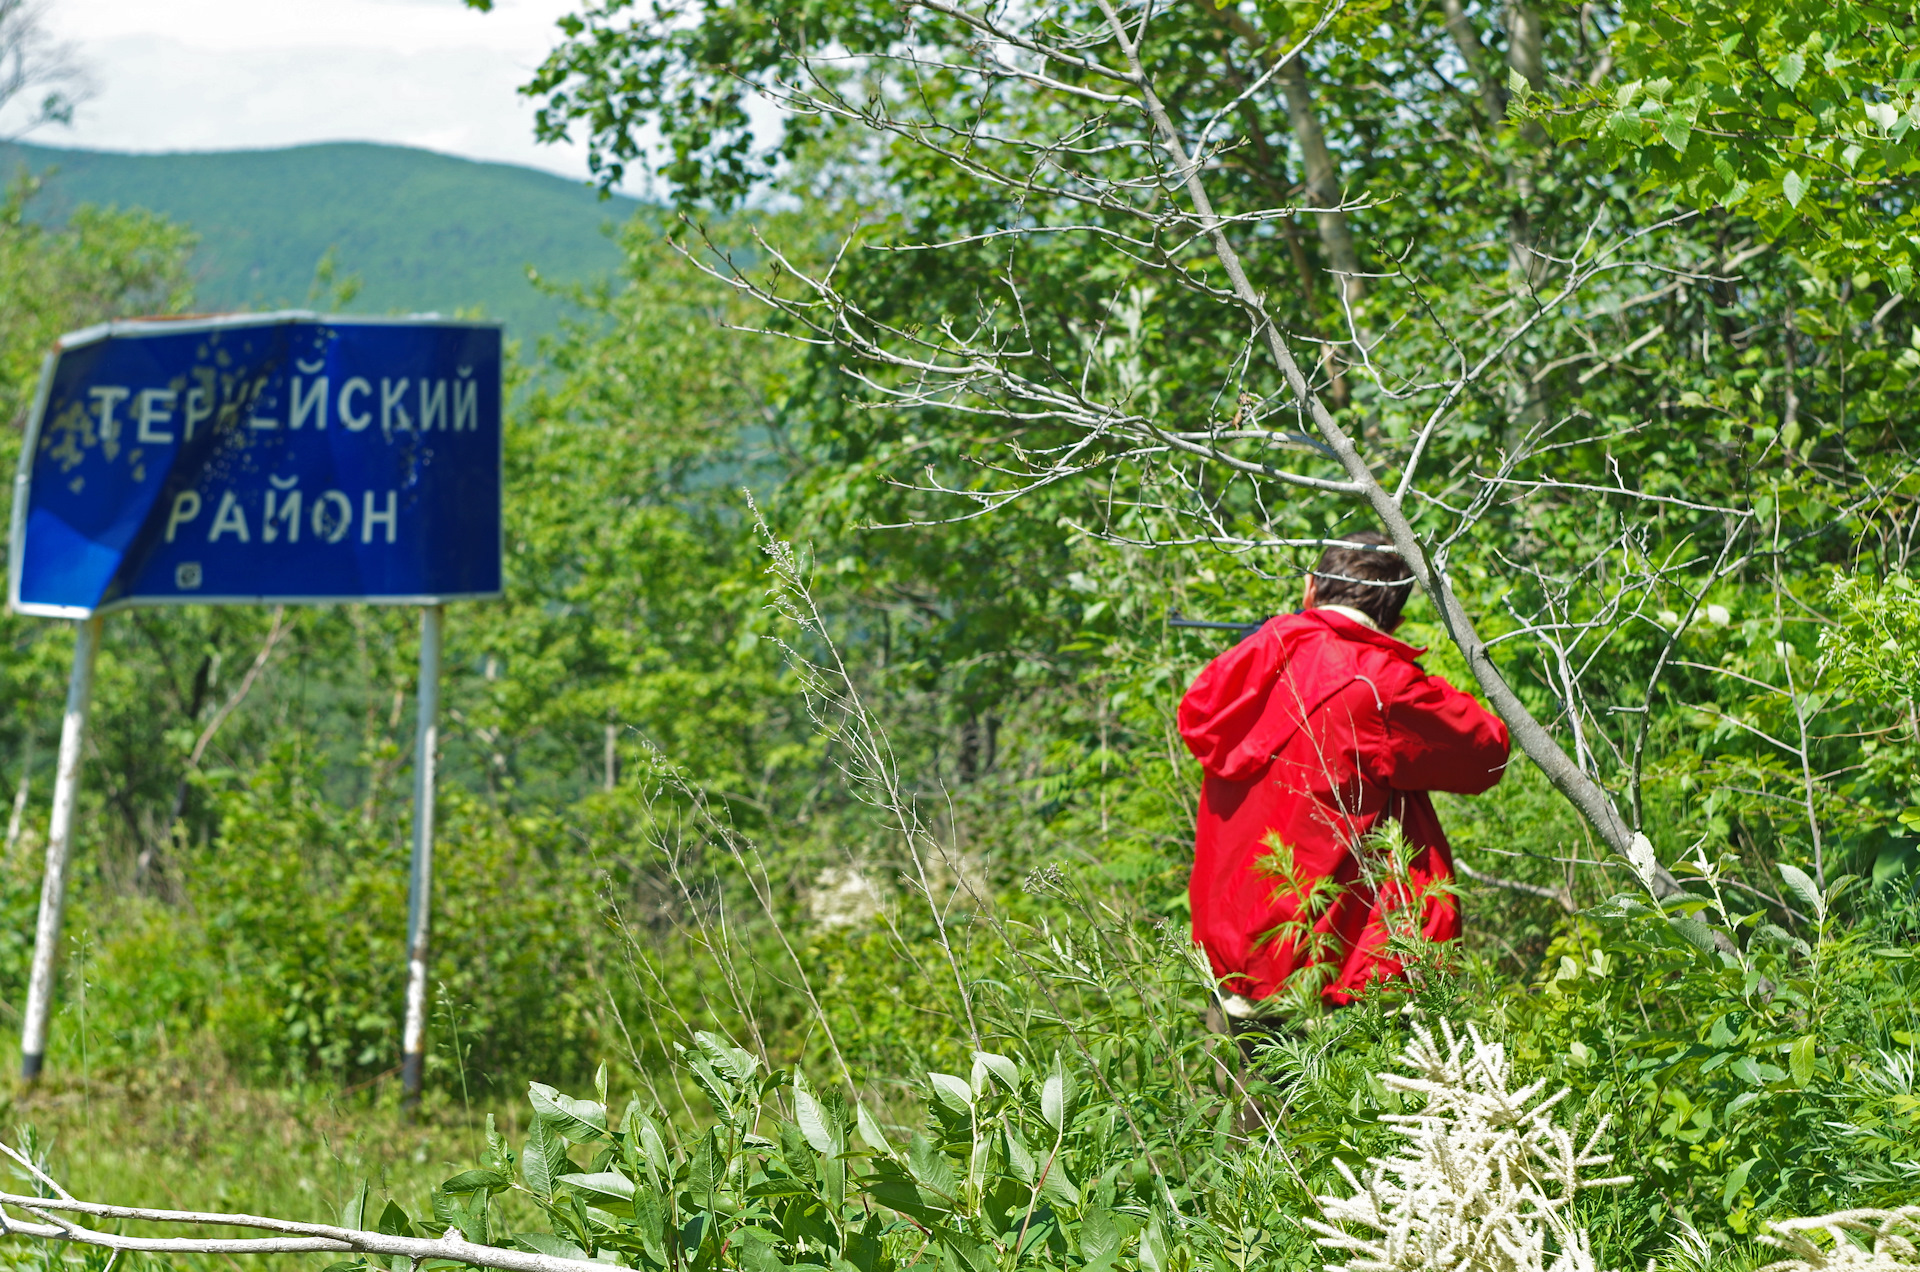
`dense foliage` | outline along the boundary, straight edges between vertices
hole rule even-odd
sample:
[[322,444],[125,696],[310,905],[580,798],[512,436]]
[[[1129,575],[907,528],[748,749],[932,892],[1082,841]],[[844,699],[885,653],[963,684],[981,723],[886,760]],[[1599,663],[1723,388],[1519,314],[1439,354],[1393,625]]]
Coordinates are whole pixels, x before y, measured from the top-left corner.
[[[1139,208],[1042,182],[1018,196],[944,142],[1043,138],[1090,84],[1002,74],[952,14],[849,1],[585,5],[535,83],[546,129],[586,128],[608,173],[654,158],[693,224],[675,246],[636,222],[619,279],[574,295],[582,320],[525,357],[508,436],[508,596],[450,617],[433,1077],[437,1098],[535,1087],[528,1127],[426,1199],[346,1197],[349,1219],[671,1268],[1058,1266],[1172,1272],[1320,1267],[1304,1216],[1390,1143],[1405,1094],[1381,1082],[1418,1022],[1471,1022],[1562,1103],[1631,1181],[1577,1202],[1601,1266],[1753,1266],[1765,1219],[1911,1201],[1920,1189],[1920,899],[1920,628],[1913,619],[1914,428],[1904,409],[1920,359],[1897,243],[1906,131],[1884,120],[1907,28],[1897,12],[1540,7],[1390,1],[1138,9],[1144,62],[1182,120],[1223,120],[1206,178],[1236,221],[1237,253],[1339,425],[1378,450],[1385,474],[1428,473],[1405,506],[1517,701],[1645,839],[1621,854],[1544,769],[1519,761],[1494,793],[1443,808],[1462,866],[1468,937],[1420,955],[1414,984],[1332,1015],[1298,1012],[1251,1061],[1200,1023],[1208,988],[1182,935],[1195,774],[1170,724],[1177,697],[1220,640],[1163,622],[1171,610],[1235,620],[1293,607],[1300,565],[1364,512],[1207,459],[1187,469],[1129,451],[1000,497],[1072,431],[1057,415],[1013,426],[990,387],[933,399],[814,328],[801,301],[831,263],[840,334],[991,330],[1018,300],[1024,343],[1000,367],[1195,433],[1292,392],[1219,317],[1219,264],[1121,239]],[[343,610],[132,613],[109,623],[89,766],[76,932],[51,1064],[129,1075],[169,1063],[223,1063],[240,1079],[387,1093],[396,1058],[412,642],[408,614]],[[49,230],[20,211],[0,225],[0,292],[42,307],[0,329],[13,408],[51,331],[110,313],[177,304],[183,232],[140,214],[87,213]],[[7,618],[1,739],[23,784],[8,848],[0,990],[18,1000],[66,636],[43,622]],[[1406,632],[1456,684],[1474,680],[1456,622],[1417,599]],[[1487,356],[1425,443],[1413,369]],[[1635,245],[1564,304],[1541,302],[1600,226]],[[1892,141],[1792,184],[1857,104]],[[1159,208],[1146,151],[1089,144],[1086,170]],[[807,79],[843,104],[756,127],[749,102]],[[912,90],[878,57],[926,53]],[[1050,10],[1064,32],[1102,5]],[[1323,22],[1296,64],[1272,58]],[[1301,473],[1339,471],[1301,445]]]

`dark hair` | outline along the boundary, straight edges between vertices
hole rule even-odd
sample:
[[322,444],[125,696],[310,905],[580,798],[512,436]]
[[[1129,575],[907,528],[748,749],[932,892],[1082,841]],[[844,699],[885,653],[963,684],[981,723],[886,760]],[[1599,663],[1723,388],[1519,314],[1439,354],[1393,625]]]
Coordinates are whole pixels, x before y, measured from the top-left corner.
[[1383,630],[1391,630],[1397,623],[1412,588],[1412,572],[1384,534],[1368,530],[1338,536],[1346,543],[1375,546],[1363,547],[1332,546],[1325,550],[1313,574],[1318,605],[1342,605],[1365,613]]

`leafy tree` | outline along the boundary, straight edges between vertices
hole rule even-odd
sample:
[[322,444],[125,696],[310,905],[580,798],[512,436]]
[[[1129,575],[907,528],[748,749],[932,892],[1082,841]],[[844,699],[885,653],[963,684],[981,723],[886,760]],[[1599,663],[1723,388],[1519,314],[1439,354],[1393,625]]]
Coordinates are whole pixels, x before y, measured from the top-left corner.
[[1599,84],[1575,84],[1528,102],[1529,113],[1550,121],[1557,135],[1584,140],[1601,163],[1627,162],[1643,176],[1649,196],[1737,212],[1826,272],[1846,280],[1859,273],[1902,293],[1911,290],[1920,239],[1915,237],[1914,182],[1920,166],[1914,131],[1920,127],[1920,53],[1911,36],[1918,10],[1904,3],[1777,4],[1712,1],[1686,9],[1633,0],[1619,7],[1612,74]]

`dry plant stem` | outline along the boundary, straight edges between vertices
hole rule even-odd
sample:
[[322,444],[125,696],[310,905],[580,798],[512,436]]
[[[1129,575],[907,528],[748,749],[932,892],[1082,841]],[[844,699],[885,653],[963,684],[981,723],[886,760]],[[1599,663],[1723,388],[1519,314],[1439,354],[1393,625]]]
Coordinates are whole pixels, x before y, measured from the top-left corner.
[[1728,560],[1740,538],[1738,534],[1729,536],[1711,573],[1690,598],[1689,607],[1663,645],[1650,675],[1643,699],[1640,724],[1635,733],[1629,782],[1634,825],[1637,829],[1644,825],[1643,783],[1644,759],[1651,728],[1653,699],[1666,667],[1678,645],[1681,637],[1696,619],[1712,586],[1729,571]]
[[[764,1041],[760,1036],[756,1017],[751,1009],[750,996],[739,975],[724,912],[724,893],[720,894],[717,903],[722,907],[718,924],[709,923],[705,911],[681,868],[680,853],[665,850],[665,845],[661,844],[670,875],[679,891],[693,925],[689,936],[710,955],[730,999],[733,1014],[744,1022],[753,1035],[752,1043],[764,1061],[768,1059]],[[676,919],[675,926],[684,931],[689,930]]]
[[[919,826],[917,814],[904,800],[885,729],[868,714],[831,636],[826,629],[805,579],[798,572],[792,547],[776,538],[762,518],[757,522],[770,558],[774,560],[783,614],[815,636],[832,655],[831,668],[823,668],[790,645],[782,644],[788,664],[810,686],[809,691],[839,714],[838,726],[815,715],[815,723],[830,736],[845,737],[847,729],[856,729],[865,742],[854,750],[854,763],[866,766],[851,774],[858,781],[881,787],[896,826]],[[1029,956],[987,899],[981,897],[981,914],[1030,972],[1077,1053],[1090,1062],[1093,1054],[1082,1029],[1055,992],[1044,965]],[[1118,1097],[1101,1065],[1089,1064],[1094,1077],[1121,1112],[1154,1173],[1165,1183],[1165,1172],[1129,1102]],[[1278,1130],[1252,1100],[1238,1074],[1232,1078],[1243,1099],[1258,1112],[1271,1141]],[[883,910],[882,918],[899,948],[910,959],[914,956],[904,937]],[[949,946],[943,942],[972,1024],[971,1002]],[[922,868],[921,888],[931,908],[932,900]],[[1182,1079],[1190,1097],[1193,1093],[1182,1069]],[[942,916],[934,910],[935,924],[942,924]],[[829,690],[825,679],[830,677],[835,687]]]
[[1430,557],[1397,500],[1378,481],[1350,437],[1333,418],[1299,366],[1249,278],[1202,181],[1198,162],[1190,155],[1158,96],[1136,46],[1110,0],[1099,0],[1110,30],[1133,72],[1156,133],[1179,170],[1183,184],[1236,298],[1263,335],[1269,353],[1297,399],[1305,405],[1316,429],[1378,519],[1440,615],[1443,626],[1467,662],[1476,682],[1525,754],[1540,768],[1553,786],[1579,810],[1614,851],[1625,854],[1634,834],[1605,788],[1577,766],[1507,684],[1443,571]]
[[276,646],[291,628],[285,621],[285,606],[277,606],[273,611],[270,629],[261,647],[238,686],[216,712],[197,740],[188,759],[188,769],[197,768],[214,738],[227,719],[244,701],[263,672]]
[[[828,1041],[842,1080],[853,1094],[858,1095],[853,1074],[838,1043],[829,1019],[818,999],[804,965],[788,936],[773,903],[771,883],[757,845],[746,839],[714,812],[708,800],[684,781],[677,773],[669,779],[691,802],[707,828],[724,846],[746,876],[763,913],[773,928],[799,979],[799,986]],[[762,1044],[762,1058],[770,1069],[775,1067]]]
[[[812,599],[791,546],[775,537],[750,492],[744,492],[770,562],[775,585],[771,593],[780,612],[803,631],[824,641],[832,666],[824,670],[791,644],[781,642],[789,664],[802,676],[810,712],[817,712],[819,702],[832,702],[842,717],[837,729],[815,714],[815,720],[850,747],[856,788],[878,788],[878,798],[871,801],[889,814],[914,867],[918,889],[925,899],[942,951],[954,979],[974,1050],[983,1046],[967,981],[952,946],[945,914],[936,902],[920,846],[929,841],[945,860],[945,850],[926,828],[902,788],[889,742],[874,722]],[[965,873],[953,861],[946,862],[965,887]],[[830,687],[826,679],[829,674],[837,688]]]
[[[107,1249],[160,1253],[358,1253],[398,1256],[414,1260],[441,1259],[509,1272],[606,1272],[607,1265],[476,1244],[451,1229],[444,1238],[410,1238],[327,1225],[307,1224],[253,1215],[155,1209],[90,1203],[65,1197],[46,1198],[0,1193],[0,1205],[26,1211],[48,1221],[36,1224],[0,1214],[0,1225],[7,1234],[70,1242]],[[112,1219],[257,1229],[286,1235],[262,1238],[145,1238],[92,1230],[59,1218],[59,1211]]]
[[[1811,764],[1807,704],[1795,685],[1791,649],[1788,645],[1786,654],[1781,659],[1787,684],[1787,697],[1793,709],[1799,740],[1798,757],[1801,763],[1804,806],[1813,848],[1816,886],[1824,893],[1826,886],[1824,871],[1824,848],[1816,805],[1817,787]],[[1774,560],[1774,601],[1776,630],[1784,630],[1779,598],[1787,591],[1780,573],[1780,558],[1778,554],[1779,515],[1776,509],[1774,533],[1776,553]]]

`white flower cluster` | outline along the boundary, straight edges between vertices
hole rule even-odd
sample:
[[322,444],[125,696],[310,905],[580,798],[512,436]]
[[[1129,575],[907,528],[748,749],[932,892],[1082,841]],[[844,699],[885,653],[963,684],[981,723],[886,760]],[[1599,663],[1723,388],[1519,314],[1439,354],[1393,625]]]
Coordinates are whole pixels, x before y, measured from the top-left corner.
[[[1766,1266],[1760,1272],[1825,1272],[1829,1269],[1842,1269],[1846,1272],[1913,1272],[1920,1267],[1920,1205],[1893,1210],[1855,1210],[1821,1216],[1774,1221],[1760,1239],[1796,1257]],[[1824,1246],[1814,1237],[1823,1232],[1829,1242]]]
[[1582,1147],[1549,1116],[1566,1091],[1542,1099],[1543,1081],[1510,1091],[1511,1068],[1502,1045],[1486,1042],[1470,1024],[1463,1038],[1443,1021],[1441,1041],[1420,1025],[1402,1058],[1414,1076],[1381,1074],[1382,1085],[1423,1101],[1419,1113],[1384,1116],[1409,1141],[1397,1155],[1370,1160],[1364,1180],[1340,1164],[1354,1196],[1316,1198],[1328,1222],[1305,1219],[1322,1246],[1349,1253],[1348,1263],[1328,1265],[1328,1272],[1595,1272],[1588,1235],[1570,1222],[1565,1211],[1583,1189],[1627,1182],[1624,1177],[1586,1179],[1581,1172],[1612,1160],[1593,1151],[1606,1124],[1603,1120]]

